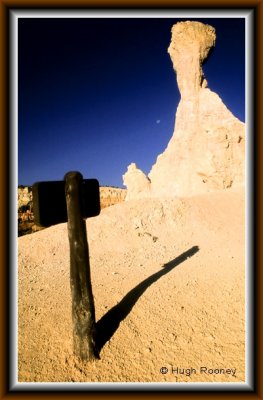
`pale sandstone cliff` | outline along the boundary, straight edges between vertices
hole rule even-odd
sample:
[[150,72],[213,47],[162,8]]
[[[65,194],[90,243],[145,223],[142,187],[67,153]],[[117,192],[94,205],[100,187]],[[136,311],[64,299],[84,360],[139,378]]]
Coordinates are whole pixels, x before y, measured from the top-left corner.
[[126,200],[151,196],[187,196],[225,189],[244,183],[245,146],[244,145],[245,125],[234,116],[223,103],[219,96],[207,88],[207,83],[202,70],[202,64],[215,44],[216,33],[213,27],[197,22],[186,21],[178,23],[173,26],[171,43],[168,49],[177,78],[178,87],[181,95],[181,99],[177,109],[174,133],[166,149],[157,159],[150,172],[148,177],[132,163],[123,178],[128,190]]
[[100,187],[100,195],[101,209],[117,204],[124,201],[126,196],[127,191],[128,190],[119,188],[111,187]]

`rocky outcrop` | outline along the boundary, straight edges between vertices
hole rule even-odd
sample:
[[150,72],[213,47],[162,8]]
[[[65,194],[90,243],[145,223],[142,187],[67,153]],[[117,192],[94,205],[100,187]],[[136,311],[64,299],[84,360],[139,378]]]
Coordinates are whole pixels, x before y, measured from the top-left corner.
[[[124,182],[128,190],[127,199],[152,196],[191,196],[197,194],[226,189],[244,182],[245,147],[244,145],[245,125],[230,112],[217,94],[208,89],[202,68],[202,64],[215,44],[215,31],[213,27],[194,21],[179,22],[173,26],[171,43],[168,49],[177,78],[178,87],[180,91],[181,97],[176,114],[175,127],[173,135],[164,153],[158,157],[147,178],[138,168],[134,174],[134,167],[129,166],[124,178]],[[139,192],[134,189],[140,187]],[[140,179],[143,174],[145,179]]]
[[191,22],[190,21],[178,23],[172,27],[172,37],[168,52],[171,58],[175,72],[176,72],[178,86],[182,100],[196,99],[196,97],[201,87],[206,87],[207,85],[202,69],[202,63],[207,57],[210,51],[214,46],[216,37],[214,28],[208,25],[205,25],[199,22]]
[[126,196],[126,200],[127,200],[134,198],[141,198],[145,197],[145,195],[150,193],[150,185],[151,183],[148,177],[139,169],[135,163],[133,163],[128,166],[128,169],[125,175],[123,175],[123,181],[124,185],[128,188],[128,192]]
[[100,197],[101,209],[117,204],[124,201],[127,193],[126,189],[117,188],[113,187],[100,187]]
[[32,188],[27,186],[20,186],[19,185],[17,195],[18,193],[17,202],[18,202],[17,205],[18,209],[24,206],[27,206],[32,200]]

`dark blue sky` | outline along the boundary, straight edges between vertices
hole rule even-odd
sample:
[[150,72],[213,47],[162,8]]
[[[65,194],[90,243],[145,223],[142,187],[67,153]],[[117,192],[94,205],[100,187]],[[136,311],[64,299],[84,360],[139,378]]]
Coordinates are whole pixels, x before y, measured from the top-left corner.
[[149,172],[157,157],[165,148],[173,132],[176,108],[180,99],[175,76],[167,49],[170,42],[172,25],[179,21],[194,19],[214,26],[217,34],[216,46],[204,69],[209,88],[217,93],[232,112],[244,122],[245,115],[245,18],[179,18],[104,18],[88,19],[20,18],[18,29],[18,184],[31,185],[37,181],[62,179],[65,173],[71,170],[79,170],[85,178],[97,178],[102,185],[122,186],[122,176],[131,162],[135,162],[145,173]]

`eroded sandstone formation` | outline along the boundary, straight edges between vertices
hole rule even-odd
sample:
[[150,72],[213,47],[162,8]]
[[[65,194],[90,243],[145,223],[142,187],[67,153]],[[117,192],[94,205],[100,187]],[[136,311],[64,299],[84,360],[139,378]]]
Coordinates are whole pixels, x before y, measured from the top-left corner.
[[18,187],[17,196],[17,205],[18,209],[23,206],[27,206],[31,201],[32,203],[32,188],[27,186],[20,186]]
[[151,184],[151,183],[148,177],[139,169],[135,163],[131,163],[128,167],[128,169],[125,175],[123,175],[123,181],[124,185],[128,188],[126,199],[127,200],[133,199],[134,197],[138,198],[142,198],[146,195],[150,194]]
[[152,196],[191,196],[197,194],[226,189],[244,183],[245,146],[244,145],[245,125],[230,112],[217,94],[208,89],[202,68],[202,64],[215,44],[216,35],[213,27],[194,21],[179,22],[173,26],[171,43],[168,49],[177,78],[177,82],[181,97],[176,114],[175,127],[173,135],[165,151],[157,159],[150,172],[148,177],[133,164],[129,166],[124,178],[124,183],[128,188],[127,200],[137,198]]
[[190,21],[178,23],[172,27],[172,37],[168,52],[171,58],[173,65],[173,67],[176,72],[178,86],[182,99],[188,100],[197,96],[200,87],[206,87],[207,83],[202,70],[202,63],[207,57],[211,49],[215,44],[216,37],[214,28],[208,25],[205,25],[199,22],[191,22]]
[[127,193],[127,191],[128,190],[114,187],[102,187],[101,185],[100,190],[100,199],[101,209],[117,204],[124,201]]

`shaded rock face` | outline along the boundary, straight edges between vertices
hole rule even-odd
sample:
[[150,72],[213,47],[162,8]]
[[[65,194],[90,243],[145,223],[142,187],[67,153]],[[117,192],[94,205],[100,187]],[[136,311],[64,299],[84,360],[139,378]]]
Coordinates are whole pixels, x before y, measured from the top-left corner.
[[[207,88],[207,83],[202,70],[202,64],[215,44],[215,31],[213,27],[197,22],[187,21],[178,23],[173,26],[171,43],[168,49],[177,78],[181,99],[177,109],[174,133],[166,149],[158,158],[147,177],[137,168],[136,175],[130,167],[124,176],[128,192],[126,199],[151,196],[155,197],[162,196],[188,196],[226,189],[244,183],[245,146],[244,145],[245,125],[234,116],[223,103],[219,96]],[[139,184],[134,180],[139,177],[139,173],[144,175]],[[138,184],[141,190],[135,190]]]

